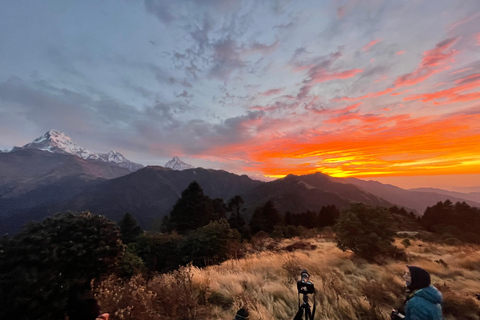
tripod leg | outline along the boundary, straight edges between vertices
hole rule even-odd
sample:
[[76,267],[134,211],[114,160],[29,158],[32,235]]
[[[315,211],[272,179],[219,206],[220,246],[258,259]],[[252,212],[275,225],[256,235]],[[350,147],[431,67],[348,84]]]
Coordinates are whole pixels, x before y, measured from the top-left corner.
[[306,308],[305,311],[305,320],[309,320],[313,317],[312,316],[310,308]]
[[303,310],[304,309],[300,308],[295,316],[293,320],[302,320],[303,316]]

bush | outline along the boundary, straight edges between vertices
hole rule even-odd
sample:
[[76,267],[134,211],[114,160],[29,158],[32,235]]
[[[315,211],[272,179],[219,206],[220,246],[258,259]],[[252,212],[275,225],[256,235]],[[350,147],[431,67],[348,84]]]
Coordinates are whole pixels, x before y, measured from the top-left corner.
[[0,319],[49,319],[62,318],[67,306],[69,296],[74,289],[80,291],[88,291],[91,278],[96,278],[114,271],[124,252],[124,247],[121,242],[119,228],[115,223],[102,216],[95,215],[88,213],[78,214],[71,213],[55,215],[40,222],[28,223],[20,233],[10,239],[3,238],[0,254],[0,295],[5,306],[0,309]]
[[142,259],[136,255],[134,251],[131,246],[127,246],[125,253],[123,257],[120,261],[118,267],[118,272],[119,276],[129,278],[136,274],[142,273],[146,271],[145,265]]
[[339,218],[335,229],[336,233],[337,246],[344,251],[350,250],[359,256],[371,260],[380,255],[398,255],[398,250],[393,245],[395,232],[391,227],[392,223],[389,213],[385,208],[368,206],[357,202],[357,204],[351,204],[350,208],[342,212]]
[[182,240],[182,237],[175,233],[168,234],[150,233],[145,233],[138,237],[136,242],[130,245],[136,255],[138,255],[143,261],[145,266],[150,273],[155,272],[166,272],[174,270],[184,262],[178,251],[179,244]]
[[272,238],[287,238],[300,237],[307,236],[311,235],[311,231],[302,226],[285,225],[287,226],[276,225],[278,226],[275,226],[274,230],[271,234]]
[[120,279],[112,275],[103,281],[96,283],[94,291],[95,297],[99,302],[103,310],[109,311],[114,319],[170,320],[187,319],[192,320],[211,319],[209,308],[206,304],[208,291],[208,284],[195,284],[192,277],[197,270],[190,265],[167,274],[157,275],[148,281],[141,275],[137,275],[128,280]]
[[230,228],[228,223],[224,218],[223,220],[211,222],[207,225],[189,233],[181,242],[179,250],[185,263],[191,262],[196,266],[205,266],[211,264],[220,263],[232,257],[237,255],[235,251],[238,247],[237,245],[240,241],[240,235],[238,231]]
[[406,249],[407,248],[411,245],[411,244],[410,240],[407,238],[408,239],[404,239],[403,238],[402,243]]
[[291,252],[297,250],[314,250],[318,247],[315,245],[313,245],[309,242],[302,241],[298,241],[294,243],[285,247],[284,249],[287,251]]

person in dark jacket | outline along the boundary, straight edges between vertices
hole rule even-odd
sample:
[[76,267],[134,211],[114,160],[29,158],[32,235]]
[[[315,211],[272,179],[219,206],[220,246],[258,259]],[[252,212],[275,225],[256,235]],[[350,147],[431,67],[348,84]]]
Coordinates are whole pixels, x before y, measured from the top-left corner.
[[419,267],[413,266],[407,266],[403,277],[410,292],[409,296],[407,298],[405,306],[405,320],[442,320],[442,295],[431,283],[430,274],[425,270]]

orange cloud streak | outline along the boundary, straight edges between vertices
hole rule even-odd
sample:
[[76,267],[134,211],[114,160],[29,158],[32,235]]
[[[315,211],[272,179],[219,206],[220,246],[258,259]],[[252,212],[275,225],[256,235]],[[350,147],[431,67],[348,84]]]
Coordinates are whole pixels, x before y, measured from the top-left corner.
[[363,72],[363,69],[353,69],[340,72],[329,73],[322,69],[319,69],[309,73],[310,77],[309,84],[314,83],[320,83],[332,80],[339,79],[345,79],[353,77],[359,73]]
[[444,40],[437,44],[435,48],[425,52],[422,60],[418,68],[411,73],[405,74],[397,78],[394,84],[398,87],[414,85],[427,79],[433,75],[442,71],[449,69],[449,66],[445,65],[459,52],[454,49],[445,53],[444,51],[448,49],[456,42],[458,38]]
[[244,158],[253,162],[243,170],[254,172],[260,172],[268,176],[282,176],[290,173],[299,174],[306,174],[319,171],[335,176],[368,176],[379,175],[386,176],[475,173],[480,173],[480,161],[478,157],[480,150],[480,110],[473,114],[458,114],[447,117],[434,116],[418,118],[412,118],[408,115],[400,115],[389,117],[378,115],[367,115],[353,112],[341,115],[325,122],[354,121],[359,123],[351,126],[344,124],[341,131],[312,132],[299,136],[265,137],[256,137],[254,142],[249,142],[249,147],[241,145],[222,147],[213,151],[219,154],[241,153]]
[[375,39],[377,40],[373,40],[367,44],[361,49],[366,52],[370,50],[373,46],[381,41],[381,39]]
[[464,93],[465,91],[473,89],[480,87],[480,73],[474,74],[462,79],[457,80],[458,85],[454,87],[432,93],[427,93],[412,95],[403,99],[406,100],[421,100],[422,102],[426,102],[434,100],[441,100],[448,103],[459,102],[463,102],[475,100],[480,98],[480,92],[470,93]]
[[366,95],[359,97],[344,97],[332,99],[331,101],[352,101],[364,99],[369,98],[375,98],[380,96],[385,95],[395,90],[395,88],[386,88],[388,89],[379,92],[375,92],[369,93]]

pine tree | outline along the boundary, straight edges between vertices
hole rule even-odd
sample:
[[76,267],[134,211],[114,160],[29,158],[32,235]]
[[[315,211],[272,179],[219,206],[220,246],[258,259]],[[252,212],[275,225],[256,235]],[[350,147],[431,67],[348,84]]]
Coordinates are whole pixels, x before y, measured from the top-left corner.
[[244,207],[244,201],[240,196],[236,195],[236,196],[230,199],[227,206],[227,210],[232,214],[228,220],[228,221],[231,227],[238,230],[244,227],[245,225],[245,221],[242,214],[246,209]]
[[264,206],[256,208],[254,213],[250,222],[250,227],[253,235],[254,234],[260,231],[264,231],[270,233],[274,230],[275,225],[280,224],[282,220],[280,215],[278,211],[274,206],[272,201],[268,201]]
[[322,207],[319,213],[318,222],[318,226],[320,227],[333,226],[336,222],[339,216],[340,216],[340,212],[336,207],[335,205],[329,205],[325,206],[322,206]]
[[124,244],[128,244],[135,241],[139,235],[143,232],[142,228],[140,227],[135,219],[130,213],[126,213],[122,219],[120,220],[118,224],[120,228],[121,235],[121,239]]
[[172,210],[168,219],[164,220],[166,222],[164,226],[169,231],[175,230],[181,234],[182,234],[189,230],[194,230],[200,227],[207,225],[210,221],[214,221],[218,220],[225,215],[223,200],[212,200],[204,194],[203,190],[199,184],[194,180],[182,193],[181,198],[177,201]]

